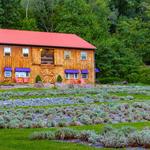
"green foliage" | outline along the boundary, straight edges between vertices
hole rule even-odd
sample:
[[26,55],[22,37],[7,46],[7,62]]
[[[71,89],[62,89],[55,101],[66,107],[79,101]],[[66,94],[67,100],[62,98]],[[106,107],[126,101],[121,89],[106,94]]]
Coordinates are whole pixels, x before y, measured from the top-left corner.
[[19,21],[20,23],[21,17],[21,10],[20,1],[22,0],[7,0],[7,3],[6,0],[0,0],[0,27],[5,28],[19,28],[20,26]]
[[75,130],[67,128],[61,128],[63,129],[59,129],[55,131],[55,135],[56,139],[64,140],[75,139],[78,137],[78,132]]
[[56,81],[57,79],[57,82],[61,83],[63,80],[61,76],[62,75],[58,75]]
[[44,132],[34,132],[29,138],[32,140],[40,140],[45,139],[54,140],[55,139],[55,135],[54,132],[49,132],[51,131],[48,132],[44,131],[46,132],[42,131]]
[[139,82],[140,75],[137,73],[132,73],[128,75],[127,74],[127,78],[128,82],[132,83],[136,83]]
[[102,77],[98,78],[98,83],[100,83],[104,84],[109,83],[120,82],[122,80],[120,78],[116,77],[111,77],[101,78]]
[[38,28],[40,28],[40,30],[47,31],[47,32],[49,31],[53,31],[54,29],[53,30],[54,26],[54,5],[55,0],[32,0],[31,3],[31,7],[33,14],[34,18],[36,19]]
[[37,83],[42,81],[41,77],[39,76],[41,75],[37,75],[35,81]]
[[21,29],[26,30],[30,30],[35,31],[39,28],[37,28],[37,24],[35,19],[26,19],[26,18],[22,20],[21,25],[22,26]]
[[140,78],[145,78],[146,74],[142,73],[138,78],[138,71],[141,65],[150,63],[150,35],[149,37],[150,31],[150,23],[149,25],[150,17],[150,2],[147,0],[6,0],[0,0],[0,28],[12,28],[28,30],[34,30],[47,31],[58,32],[73,33],[78,35],[95,45],[97,47],[96,54],[96,66],[101,69],[101,73],[96,76],[100,77],[105,78],[115,77],[128,80],[130,82],[140,82],[149,83],[149,81],[144,81],[145,79]]
[[143,67],[140,71],[140,79],[139,80],[141,83],[150,84],[150,68],[148,67]]

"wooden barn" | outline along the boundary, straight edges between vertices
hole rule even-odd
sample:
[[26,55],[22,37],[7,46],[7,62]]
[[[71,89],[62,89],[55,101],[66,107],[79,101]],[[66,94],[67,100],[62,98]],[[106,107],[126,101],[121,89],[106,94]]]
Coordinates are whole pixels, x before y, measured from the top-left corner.
[[34,83],[37,75],[40,75],[44,83],[55,83],[59,74],[62,78],[64,83],[69,83],[73,82],[77,83],[84,80],[84,82],[89,83],[95,83],[95,67],[94,52],[96,47],[74,34],[56,33],[41,32],[29,31],[16,30],[0,29],[0,82]]

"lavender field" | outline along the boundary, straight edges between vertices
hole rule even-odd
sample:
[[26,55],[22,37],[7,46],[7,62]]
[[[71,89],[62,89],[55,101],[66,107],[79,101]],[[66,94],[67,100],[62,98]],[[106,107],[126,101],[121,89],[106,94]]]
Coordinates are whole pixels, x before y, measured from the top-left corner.
[[[19,136],[18,138],[24,142],[40,142],[42,150],[43,148],[42,144],[47,143],[46,145],[49,146],[49,144],[57,146],[65,144],[65,142],[69,142],[68,147],[62,146],[61,149],[94,149],[101,148],[99,149],[112,148],[137,147],[150,148],[149,142],[150,136],[150,127],[149,129],[150,121],[150,86],[122,85],[100,85],[100,86],[84,88],[67,88],[69,89],[55,88],[38,89],[30,88],[18,89],[0,90],[0,135],[1,133],[0,141],[9,138],[11,144],[11,149],[13,150],[13,145],[19,145],[19,140],[14,137]],[[17,149],[36,149],[36,145],[27,148],[23,147]],[[3,150],[7,150],[7,146],[0,142]],[[23,135],[19,137],[20,132]]]

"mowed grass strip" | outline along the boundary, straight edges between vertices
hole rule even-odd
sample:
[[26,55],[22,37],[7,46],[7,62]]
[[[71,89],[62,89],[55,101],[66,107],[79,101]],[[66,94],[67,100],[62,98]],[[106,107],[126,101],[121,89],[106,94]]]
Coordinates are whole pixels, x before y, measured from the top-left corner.
[[[34,141],[29,139],[29,137],[33,132],[38,131],[53,131],[59,128],[50,128],[40,129],[34,128],[36,129],[0,129],[0,150],[95,150],[100,148],[89,147],[91,146],[75,143],[69,143],[57,141],[41,140]],[[112,126],[116,128],[120,128],[124,126],[132,126],[140,130],[145,127],[150,127],[150,122],[140,122],[136,123],[126,123],[112,124]],[[81,126],[69,127],[71,128],[79,130],[95,130],[96,132],[100,132],[106,124],[98,124],[100,125],[95,125]],[[102,150],[107,150],[107,148],[102,148]],[[108,150],[111,150],[109,147]],[[116,149],[111,149],[114,150]]]
[[[139,94],[135,94],[121,93],[111,93],[110,95],[123,96],[128,96],[129,95],[134,97],[134,99],[141,99],[150,100],[150,95]],[[149,94],[150,94],[150,93],[149,92]]]

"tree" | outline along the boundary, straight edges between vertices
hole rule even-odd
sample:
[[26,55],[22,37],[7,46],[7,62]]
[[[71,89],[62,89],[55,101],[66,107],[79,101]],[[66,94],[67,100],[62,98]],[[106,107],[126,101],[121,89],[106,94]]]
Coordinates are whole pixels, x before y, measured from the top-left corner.
[[36,17],[37,23],[38,28],[39,28],[44,31],[53,31],[53,27],[54,21],[53,23],[54,9],[54,0],[33,0],[31,4],[32,9],[34,14],[35,19]]
[[38,30],[36,20],[31,18],[31,19],[26,18],[22,20],[21,23],[21,29],[25,30],[29,30],[34,31]]
[[150,40],[149,36],[150,32],[150,24],[142,21],[142,19],[134,18],[136,19],[126,19],[122,18],[119,22],[118,26],[118,30],[119,34],[118,37],[121,41],[125,43],[126,47],[132,49],[133,52],[131,53],[135,53],[136,57],[140,58],[138,59],[140,60],[147,61],[149,56],[150,56]]
[[97,56],[97,60],[101,60],[99,61],[97,61],[97,65],[102,71],[101,76],[110,77],[117,77],[125,79],[127,75],[138,71],[138,68],[139,64],[138,60],[135,56],[131,49],[127,48],[126,48],[125,44],[115,37],[111,37],[106,40],[106,39],[102,41],[99,47],[101,47],[101,50],[99,50]]
[[20,24],[17,22],[20,22],[20,10],[21,12],[20,0],[7,0],[7,3],[6,0],[0,0],[0,23],[2,28],[19,28]]

